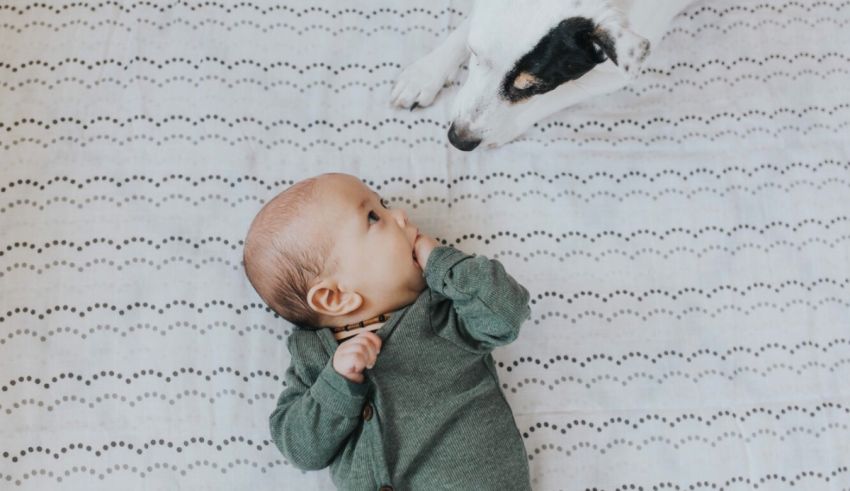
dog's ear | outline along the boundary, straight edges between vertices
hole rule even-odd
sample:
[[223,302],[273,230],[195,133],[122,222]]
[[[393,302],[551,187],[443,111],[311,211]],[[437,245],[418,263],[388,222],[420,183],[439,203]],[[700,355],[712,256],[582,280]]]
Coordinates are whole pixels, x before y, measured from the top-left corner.
[[520,102],[532,96],[550,91],[565,82],[579,77],[591,69],[598,63],[605,60],[603,53],[592,44],[591,37],[594,27],[590,20],[582,17],[574,17],[562,21],[543,36],[533,48],[518,60],[512,70],[506,74],[502,87],[502,95],[511,102]]
[[616,65],[618,65],[616,47],[608,31],[597,26],[589,35],[590,40],[599,55],[603,57],[611,60]]
[[650,42],[627,27],[623,26],[606,27],[596,26],[591,35],[591,40],[594,46],[608,58],[630,79],[635,78],[639,72],[645,59],[649,52]]
[[511,102],[520,102],[534,95],[547,92],[568,81],[577,79],[608,58],[617,63],[619,59],[617,48],[617,38],[613,36],[610,29],[601,28],[588,18],[582,17],[572,17],[562,21],[542,37],[534,48],[518,60],[513,68],[506,76],[502,85],[502,95]]

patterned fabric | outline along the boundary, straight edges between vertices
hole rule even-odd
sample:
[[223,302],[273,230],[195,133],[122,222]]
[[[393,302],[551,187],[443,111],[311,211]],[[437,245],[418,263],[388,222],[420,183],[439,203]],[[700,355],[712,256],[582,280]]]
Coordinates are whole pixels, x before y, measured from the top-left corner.
[[389,107],[390,88],[400,70],[437,44],[469,11],[469,2],[298,0],[195,1],[191,0],[12,1],[0,8],[0,489],[328,489],[328,472],[298,472],[269,440],[268,420],[290,359],[284,342],[292,327],[273,315],[253,292],[241,268],[241,245],[251,219],[264,202],[295,180],[333,169],[359,175],[394,206],[406,208],[421,230],[465,251],[497,259],[531,292],[531,316],[518,340],[493,352],[498,374],[524,439],[534,490],[702,489],[850,490],[850,199],[850,28],[850,4],[846,0],[699,1],[676,18],[632,86],[555,114],[506,147],[463,154],[450,147],[445,139],[455,82],[428,110],[402,111]]

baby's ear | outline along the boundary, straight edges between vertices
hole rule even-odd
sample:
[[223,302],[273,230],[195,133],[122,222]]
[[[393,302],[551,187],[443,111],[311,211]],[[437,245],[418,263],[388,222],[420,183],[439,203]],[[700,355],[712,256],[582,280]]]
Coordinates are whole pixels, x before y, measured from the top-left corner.
[[363,299],[361,295],[352,291],[343,291],[339,284],[329,279],[322,279],[315,285],[311,287],[307,294],[307,302],[311,309],[323,316],[332,317],[344,316],[358,309],[363,304]]

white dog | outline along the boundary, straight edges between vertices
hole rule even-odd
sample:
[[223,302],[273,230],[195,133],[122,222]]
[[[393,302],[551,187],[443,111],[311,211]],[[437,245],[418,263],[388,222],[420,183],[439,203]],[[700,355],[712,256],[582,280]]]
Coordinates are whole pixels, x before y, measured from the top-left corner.
[[392,92],[392,103],[397,106],[411,109],[430,105],[446,82],[451,79],[461,64],[468,60],[468,77],[455,98],[452,113],[452,123],[448,133],[449,141],[460,150],[470,151],[483,142],[488,146],[498,146],[513,140],[536,122],[553,113],[596,95],[612,92],[623,87],[638,74],[651,46],[660,40],[673,17],[693,0],[476,0],[471,13],[441,45],[403,71]]

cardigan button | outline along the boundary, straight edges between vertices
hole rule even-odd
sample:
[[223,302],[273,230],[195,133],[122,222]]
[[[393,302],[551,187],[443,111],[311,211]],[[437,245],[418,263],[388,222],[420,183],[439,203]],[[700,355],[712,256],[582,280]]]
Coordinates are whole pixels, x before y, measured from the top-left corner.
[[[373,414],[373,409],[371,405],[372,404],[367,403],[366,404],[363,409],[362,413],[362,417],[364,421],[368,421],[372,418]],[[387,491],[391,491],[391,488],[388,490]]]
[[384,485],[379,488],[379,491],[393,491],[393,487],[389,485]]

